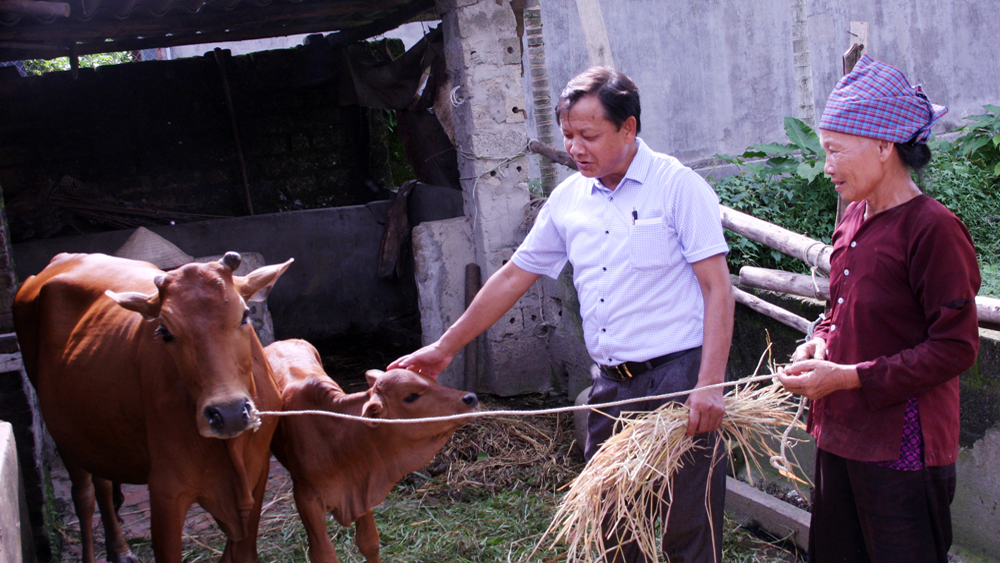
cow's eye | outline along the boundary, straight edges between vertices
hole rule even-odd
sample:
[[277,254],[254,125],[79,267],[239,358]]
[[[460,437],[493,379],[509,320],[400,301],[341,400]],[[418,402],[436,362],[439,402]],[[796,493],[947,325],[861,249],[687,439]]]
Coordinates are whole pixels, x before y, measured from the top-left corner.
[[161,324],[155,331],[156,335],[160,337],[165,343],[169,343],[175,340],[172,335],[166,327]]
[[245,309],[243,314],[242,319],[240,324],[242,325],[247,323],[248,322],[249,314],[250,313],[249,309]]
[[412,403],[419,399],[420,395],[416,393],[412,393],[408,395],[403,399],[405,403]]

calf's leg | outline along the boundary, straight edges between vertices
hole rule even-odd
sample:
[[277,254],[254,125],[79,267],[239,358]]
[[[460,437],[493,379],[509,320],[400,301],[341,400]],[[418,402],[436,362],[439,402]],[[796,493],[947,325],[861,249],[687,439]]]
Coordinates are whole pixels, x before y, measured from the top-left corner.
[[380,549],[379,536],[374,519],[372,511],[368,511],[355,522],[355,542],[363,556],[365,557],[368,563],[380,563]]
[[294,489],[295,503],[307,535],[309,550],[309,558],[311,563],[339,563],[333,544],[327,532],[326,519],[327,511],[319,495],[310,490],[297,486]]

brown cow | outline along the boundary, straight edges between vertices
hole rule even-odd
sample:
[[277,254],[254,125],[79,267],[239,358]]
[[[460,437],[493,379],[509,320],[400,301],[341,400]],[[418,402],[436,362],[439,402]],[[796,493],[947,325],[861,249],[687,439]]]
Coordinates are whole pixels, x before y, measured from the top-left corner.
[[335,563],[339,560],[327,532],[326,514],[330,512],[343,527],[355,523],[355,542],[369,563],[379,563],[379,537],[371,509],[384,500],[393,486],[404,476],[425,466],[465,421],[457,420],[408,424],[379,424],[374,420],[434,417],[472,412],[478,404],[477,395],[440,386],[430,377],[399,369],[386,372],[370,369],[366,374],[370,387],[367,391],[347,394],[324,372],[317,350],[302,339],[272,343],[264,349],[282,393],[282,410],[323,410],[375,419],[369,423],[316,415],[282,416],[271,446],[276,457],[289,471],[293,481],[294,499],[308,536],[310,562],[315,563]]
[[109,563],[138,561],[128,548],[114,512],[111,483],[149,483],[153,551],[158,563],[181,563],[182,529],[187,511],[195,501],[212,514],[229,539],[221,561],[257,561],[255,537],[269,465],[269,444],[277,422],[273,417],[262,422],[257,410],[277,410],[281,399],[259,341],[247,317],[247,301],[262,300],[291,262],[260,268],[244,277],[232,275],[242,259],[231,251],[219,262],[187,265],[165,274],[152,264],[97,254],[59,254],[40,274],[27,278],[15,297],[14,320],[26,368],[37,391],[42,415],[72,479],[72,497],[80,521],[84,563],[95,562],[92,525],[95,492],[106,534]]

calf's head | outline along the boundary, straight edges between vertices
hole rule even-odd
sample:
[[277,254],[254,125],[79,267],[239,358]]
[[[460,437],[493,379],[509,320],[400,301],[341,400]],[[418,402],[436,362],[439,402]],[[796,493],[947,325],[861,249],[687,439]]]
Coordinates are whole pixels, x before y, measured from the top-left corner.
[[[437,417],[469,413],[478,406],[478,397],[473,393],[443,387],[430,377],[403,369],[395,369],[388,372],[370,370],[365,373],[369,384],[369,398],[363,407],[362,416],[373,419],[372,424],[377,424],[376,419],[408,419]],[[452,420],[400,425],[395,425],[396,432],[416,441],[436,437],[450,437],[450,433],[465,423],[467,419]]]
[[155,346],[163,346],[170,354],[196,407],[196,424],[199,432],[203,437],[227,439],[259,425],[259,416],[252,400],[254,392],[252,344],[258,340],[248,317],[247,301],[262,301],[293,260],[280,264],[260,268],[244,276],[233,276],[241,261],[239,253],[229,252],[218,262],[189,264],[155,278],[156,291],[148,295],[136,292],[116,293],[109,290],[106,294],[124,308],[138,312],[149,321],[156,335]]

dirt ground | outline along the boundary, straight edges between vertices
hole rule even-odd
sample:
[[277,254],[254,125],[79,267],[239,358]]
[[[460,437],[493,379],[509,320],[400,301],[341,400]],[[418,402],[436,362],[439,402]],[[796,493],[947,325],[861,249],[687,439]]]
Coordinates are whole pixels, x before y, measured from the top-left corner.
[[[79,521],[73,508],[71,494],[71,485],[68,473],[58,458],[51,467],[51,479],[57,508],[62,516],[62,522],[59,528],[62,544],[62,550],[58,557],[54,559],[54,563],[63,563],[78,562],[82,560],[82,552],[79,536],[80,530]],[[126,538],[130,541],[141,538],[149,539],[150,535],[149,500],[147,485],[122,485],[124,503],[119,513]],[[185,522],[184,533],[185,541],[196,541],[200,534],[208,532],[217,533],[217,526],[211,516],[198,505],[194,505],[189,512]],[[274,491],[286,490],[291,492],[291,479],[286,469],[272,457],[268,485],[268,489]],[[100,524],[100,514],[95,509],[95,553],[98,563],[107,563],[105,556],[103,528]]]

